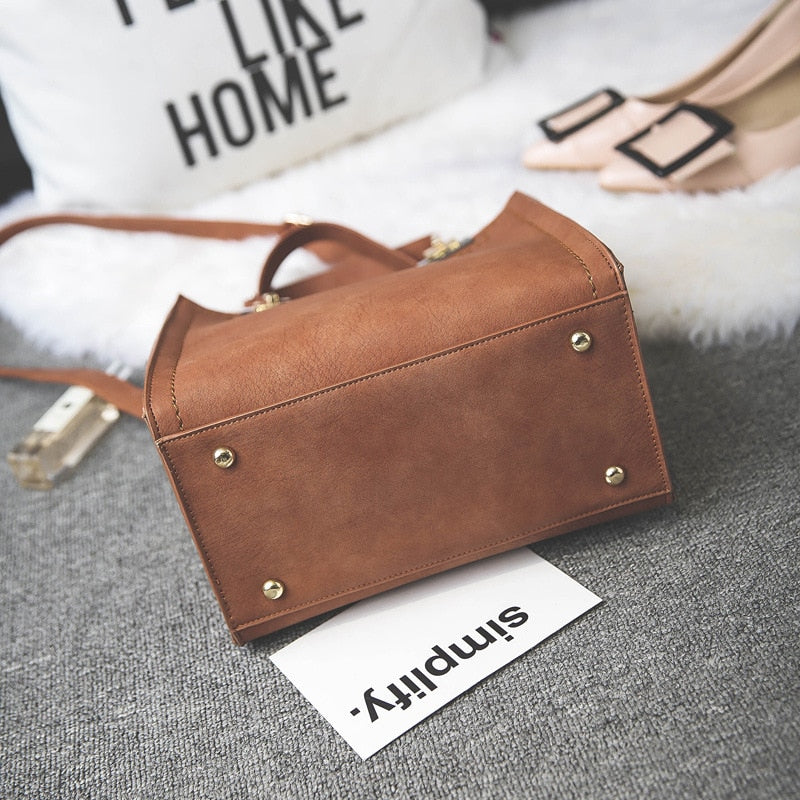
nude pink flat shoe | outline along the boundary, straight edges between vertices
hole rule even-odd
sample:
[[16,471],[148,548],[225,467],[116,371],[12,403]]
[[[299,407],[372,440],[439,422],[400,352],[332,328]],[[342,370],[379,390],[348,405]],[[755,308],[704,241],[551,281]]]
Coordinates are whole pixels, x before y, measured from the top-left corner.
[[625,97],[614,89],[604,89],[538,123],[546,136],[529,147],[523,155],[523,163],[527,168],[584,170],[601,169],[615,157],[615,145],[652,124],[682,102],[703,105],[721,105],[735,99],[768,80],[800,54],[800,0],[778,0],[725,51],[703,70],[657,94],[641,97]]
[[800,165],[800,57],[768,82],[729,103],[713,107],[684,103],[677,106],[652,125],[617,146],[618,155],[599,172],[601,187],[614,191],[662,192],[666,191],[711,192],[747,186],[773,172]]

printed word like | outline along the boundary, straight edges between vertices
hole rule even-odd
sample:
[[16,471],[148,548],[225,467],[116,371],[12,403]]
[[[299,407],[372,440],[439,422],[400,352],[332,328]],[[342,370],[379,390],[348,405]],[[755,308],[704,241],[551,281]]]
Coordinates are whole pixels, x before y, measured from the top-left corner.
[[340,0],[330,0],[330,19],[314,13],[300,0],[281,0],[279,6],[267,0],[260,0],[264,24],[254,31],[242,25],[230,0],[219,0],[219,7],[237,59],[245,74],[244,79],[227,78],[216,84],[205,97],[198,92],[190,94],[187,103],[167,102],[165,107],[186,165],[193,168],[198,162],[197,149],[213,158],[219,155],[224,144],[236,149],[247,146],[261,133],[273,134],[281,125],[292,126],[301,118],[308,118],[319,112],[325,112],[348,101],[346,93],[336,86],[337,73],[329,61],[334,45],[333,31],[340,32],[364,21],[364,13],[343,11]]

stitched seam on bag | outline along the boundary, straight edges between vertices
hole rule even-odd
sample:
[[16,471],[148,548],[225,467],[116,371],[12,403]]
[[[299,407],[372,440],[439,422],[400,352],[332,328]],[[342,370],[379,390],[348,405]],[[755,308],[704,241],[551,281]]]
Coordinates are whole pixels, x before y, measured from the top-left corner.
[[191,312],[187,321],[181,340],[179,349],[172,369],[170,385],[171,393],[171,401],[177,420],[180,432],[184,430],[184,425],[180,413],[176,394],[175,385],[177,370],[177,366],[181,357],[191,323],[195,315],[195,306],[191,306]]
[[593,299],[597,299],[597,291],[591,271],[585,261],[577,254],[562,240],[535,222],[513,210],[509,211],[522,222],[532,227],[553,239],[561,245],[572,257],[578,261],[586,273],[591,289]]
[[622,283],[619,270],[617,267],[617,263],[612,263],[609,259],[606,253],[594,239],[587,234],[584,235],[590,245],[596,249],[611,271],[617,286],[620,291],[624,291],[625,288]]
[[[171,373],[170,383],[171,401],[179,422],[179,430],[184,430],[183,422],[178,411],[177,400],[175,393],[175,380],[178,362],[182,353],[187,333],[191,322],[194,316],[194,308],[192,308],[188,318],[185,323],[179,349]],[[158,440],[162,437],[160,426],[152,404],[152,372],[146,387],[146,400],[155,431],[154,439]],[[157,364],[160,360],[160,355],[163,349],[164,339],[160,338],[151,359],[151,364]],[[178,310],[177,304],[170,313],[164,326],[165,328]]]
[[[598,296],[592,273],[585,261],[576,253],[562,240],[553,233],[515,210],[509,208],[509,213],[513,214],[517,218],[524,223],[534,228],[555,240],[580,263],[587,275],[592,291],[593,298],[597,299]],[[584,230],[580,229],[585,240],[596,250],[612,272],[619,291],[625,291],[621,283],[618,272],[603,250],[593,238]]]
[[[161,432],[158,419],[152,404],[152,389],[153,373],[150,371],[145,389],[147,406],[150,417],[153,421],[156,437],[161,438]],[[163,337],[158,340],[156,348],[151,359],[152,364],[156,364],[160,359],[160,354],[163,348],[164,341]],[[177,306],[173,308],[165,322],[165,328],[177,311]]]
[[637,349],[635,345],[631,315],[626,305],[622,307],[632,359],[638,382],[641,396],[643,401],[654,454],[664,490],[668,491],[668,482],[664,463],[659,445],[654,416],[651,409],[651,405],[648,401],[644,378],[636,357]]
[[177,419],[180,431],[184,431],[184,425],[180,413],[175,392],[175,381],[177,369],[177,362],[171,372],[170,388],[171,394],[171,403]]
[[565,243],[561,241],[561,244],[581,265],[586,273],[592,292],[593,299],[597,299],[598,295],[592,274],[586,262]]
[[241,415],[225,421],[209,425],[183,434],[170,437],[170,441],[180,441],[247,420],[302,403],[345,388],[411,368],[433,361],[451,356],[470,349],[488,344],[505,337],[526,331],[541,325],[548,324],[556,320],[583,313],[588,309],[624,300],[625,294],[617,294],[588,305],[532,322],[464,344],[452,349],[437,353],[412,361],[391,367],[316,391],[291,400]]
[[146,403],[150,418],[153,420],[154,434],[155,439],[161,439],[161,433],[157,418],[154,412],[151,400],[152,396],[152,378],[147,384],[145,393]]
[[235,629],[239,631],[256,624],[284,616],[291,612],[296,611],[364,589],[375,586],[421,571],[488,550],[493,549],[500,545],[509,544],[517,541],[532,543],[529,539],[532,535],[597,514],[644,500],[665,495],[664,489],[629,498],[622,501],[595,509],[570,517],[527,530],[523,533],[504,538],[445,558],[433,561],[369,582],[353,586],[347,589],[308,601],[304,603],[282,609],[278,612],[237,624]]

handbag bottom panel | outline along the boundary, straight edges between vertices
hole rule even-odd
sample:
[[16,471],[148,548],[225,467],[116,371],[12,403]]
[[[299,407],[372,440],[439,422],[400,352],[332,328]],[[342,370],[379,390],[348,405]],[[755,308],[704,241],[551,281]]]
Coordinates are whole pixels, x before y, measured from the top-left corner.
[[[410,580],[621,513],[628,506],[668,495],[669,487],[625,297],[617,297],[260,411],[160,442],[161,451],[229,626],[241,641]],[[581,353],[570,344],[575,331],[589,332],[592,345]],[[285,589],[278,599],[268,599],[261,589],[266,580],[279,581]],[[220,447],[233,453],[233,465],[224,469],[215,464],[214,454]]]

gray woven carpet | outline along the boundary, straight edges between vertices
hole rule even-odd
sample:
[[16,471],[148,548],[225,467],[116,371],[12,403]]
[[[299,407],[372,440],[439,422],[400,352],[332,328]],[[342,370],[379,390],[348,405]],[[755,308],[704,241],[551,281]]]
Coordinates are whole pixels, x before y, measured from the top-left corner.
[[[0,676],[0,797],[5,798],[551,798],[790,798],[800,792],[800,646],[798,642],[798,558],[800,544],[800,333],[787,343],[698,351],[687,345],[647,346],[645,359],[678,498],[673,507],[544,542],[533,549],[604,598],[603,604],[427,720],[367,762],[362,762],[271,665],[269,654],[313,625],[307,623],[240,649],[231,643],[145,427],[129,418],[117,426],[70,481],[49,494],[19,491],[7,469],[0,470],[2,494]],[[7,450],[59,393],[54,387],[0,383],[0,444]],[[43,359],[7,326],[0,328],[3,363],[37,363]]]

